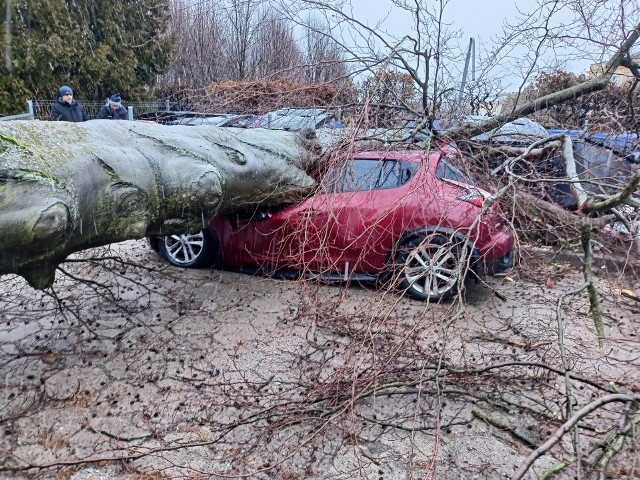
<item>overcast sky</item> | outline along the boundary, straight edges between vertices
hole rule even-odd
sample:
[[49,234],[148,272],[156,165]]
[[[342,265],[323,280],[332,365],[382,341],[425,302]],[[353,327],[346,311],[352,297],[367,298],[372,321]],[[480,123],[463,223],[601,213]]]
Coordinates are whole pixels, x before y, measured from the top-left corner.
[[[444,12],[445,22],[450,25],[451,30],[460,31],[461,36],[459,42],[462,49],[466,51],[470,37],[475,37],[479,58],[479,52],[482,45],[488,48],[492,44],[492,40],[501,35],[505,20],[513,21],[518,15],[517,2],[520,6],[520,10],[528,11],[536,7],[536,2],[529,0],[516,2],[515,0],[449,0]],[[355,16],[360,19],[365,17],[371,25],[386,17],[385,21],[381,24],[381,28],[398,37],[413,31],[407,13],[398,8],[393,8],[388,0],[351,0]],[[582,73],[588,71],[591,60],[582,60],[575,58],[558,66],[574,73]],[[514,76],[505,83],[513,89],[517,89],[519,81],[518,77]],[[514,65],[518,63],[517,51],[512,56]],[[557,21],[563,20],[561,14]],[[478,65],[478,70],[482,67]]]
[[[463,37],[482,37],[488,40],[490,36],[500,35],[503,22],[506,18],[513,18],[517,13],[515,0],[449,0],[444,12],[446,22],[451,24],[452,28],[462,31]],[[386,17],[382,27],[399,35],[406,29],[407,17],[401,9],[392,7],[391,3],[386,0],[350,0],[356,15],[360,18],[366,18],[373,23]]]

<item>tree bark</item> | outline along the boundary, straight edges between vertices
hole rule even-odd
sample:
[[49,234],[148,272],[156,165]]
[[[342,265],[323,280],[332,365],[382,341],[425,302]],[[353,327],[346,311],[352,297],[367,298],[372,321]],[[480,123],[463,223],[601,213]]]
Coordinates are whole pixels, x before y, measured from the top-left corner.
[[111,243],[148,236],[198,230],[204,227],[212,216],[255,206],[292,203],[311,192],[316,182],[305,172],[312,168],[315,157],[313,140],[297,133],[263,130],[160,125],[151,123],[98,120],[81,123],[25,121],[0,122],[0,274],[15,273],[25,278],[33,288],[44,289],[53,283],[57,265],[73,252]]

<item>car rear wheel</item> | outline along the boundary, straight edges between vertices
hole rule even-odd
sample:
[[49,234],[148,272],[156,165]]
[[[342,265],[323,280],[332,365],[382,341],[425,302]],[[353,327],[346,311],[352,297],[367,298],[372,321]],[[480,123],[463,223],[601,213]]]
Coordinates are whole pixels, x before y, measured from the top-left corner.
[[416,235],[404,241],[399,248],[395,258],[401,288],[414,298],[419,300],[436,302],[450,298],[456,293],[463,269],[459,242],[441,233],[432,233]]
[[158,246],[160,255],[173,265],[186,268],[197,268],[210,266],[215,262],[217,250],[217,246],[214,237],[208,229],[205,229],[200,232],[193,234],[184,234],[164,236],[159,238]]

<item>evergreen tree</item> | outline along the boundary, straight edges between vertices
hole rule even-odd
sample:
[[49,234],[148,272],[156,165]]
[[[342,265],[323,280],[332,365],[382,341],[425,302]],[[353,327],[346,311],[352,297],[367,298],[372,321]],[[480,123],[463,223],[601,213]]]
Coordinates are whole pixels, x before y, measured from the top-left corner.
[[0,38],[3,43],[0,82],[0,113],[7,114],[24,111],[24,102],[30,98],[54,99],[61,84],[71,86],[82,99],[103,99],[117,91],[127,98],[141,98],[150,94],[157,75],[166,70],[174,55],[175,41],[167,32],[170,0],[0,0],[1,11],[6,13]]

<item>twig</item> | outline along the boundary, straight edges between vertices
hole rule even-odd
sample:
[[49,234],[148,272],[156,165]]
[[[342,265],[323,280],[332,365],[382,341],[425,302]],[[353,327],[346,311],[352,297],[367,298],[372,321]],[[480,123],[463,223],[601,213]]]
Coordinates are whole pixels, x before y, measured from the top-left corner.
[[542,346],[549,345],[551,342],[547,340],[543,340],[535,342],[530,340],[529,341],[525,341],[507,338],[502,337],[491,332],[483,332],[482,334],[477,336],[473,337],[474,341],[476,339],[501,343],[507,345],[515,346],[524,350],[525,351],[531,351],[536,349]]
[[[556,308],[556,316],[558,328],[558,343],[562,365],[564,372],[564,377],[566,401],[566,408],[567,418],[573,417],[573,409],[574,401],[569,373],[570,369],[567,359],[564,341],[564,325],[561,308],[563,299],[568,296],[572,295],[576,295],[582,292],[588,285],[584,285],[577,289],[559,297]],[[578,470],[577,476],[580,478],[581,464],[581,457],[579,437],[579,433],[578,429],[574,429],[573,444],[576,455],[577,470]]]
[[472,408],[471,413],[476,417],[497,428],[501,430],[509,432],[514,438],[520,441],[528,447],[533,448],[537,446],[536,442],[527,436],[519,432],[516,427],[499,419],[492,417]]
[[542,473],[538,480],[547,480],[560,473],[567,467],[572,464],[576,460],[573,457],[569,459],[552,466]]
[[598,465],[600,472],[598,480],[605,480],[606,476],[606,469],[612,458],[620,452],[625,440],[629,433],[633,431],[640,422],[640,410],[639,410],[623,428],[606,442],[610,447],[605,451],[603,453],[599,459]]
[[539,147],[549,143],[551,143],[564,138],[564,134],[558,134],[538,140],[529,145],[519,156],[512,158],[507,158],[503,163],[499,165],[491,171],[491,174],[495,176],[496,174],[500,172],[503,168],[511,166],[520,160],[530,155],[532,151],[533,151]]
[[614,394],[602,397],[588,404],[576,412],[574,416],[568,420],[543,444],[531,453],[520,467],[511,478],[514,480],[520,480],[536,460],[543,455],[560,441],[564,435],[568,432],[582,419],[594,411],[609,403],[616,402],[640,402],[640,395],[622,394]]
[[601,308],[596,288],[592,270],[593,259],[593,255],[591,247],[591,229],[585,221],[583,215],[581,229],[581,241],[584,252],[583,275],[587,285],[587,290],[590,302],[590,307],[598,337],[598,345],[602,348],[604,341],[604,324],[602,318]]
[[640,302],[640,297],[633,292],[628,290],[623,289],[623,290],[620,291],[620,294],[625,297]]
[[[478,374],[487,372],[496,369],[512,366],[535,367],[544,369],[558,374],[559,375],[564,375],[564,372],[561,370],[543,363],[535,362],[505,362],[502,363],[490,365],[476,369],[455,369],[447,370],[451,373],[459,374],[470,373]],[[571,379],[580,381],[584,383],[592,386],[597,389],[611,393],[618,393],[619,390],[609,385],[602,385],[587,378],[571,374],[570,375]]]
[[581,223],[580,232],[580,238],[584,254],[583,273],[589,297],[591,311],[598,336],[598,345],[602,348],[604,340],[604,327],[599,299],[596,288],[592,271],[593,257],[591,243],[591,227],[587,220],[586,214],[588,211],[588,197],[580,182],[577,172],[575,159],[573,153],[573,144],[570,136],[565,136],[563,140],[562,154],[565,162],[566,173],[570,183],[570,188],[577,200],[578,210],[581,214],[580,219]]

